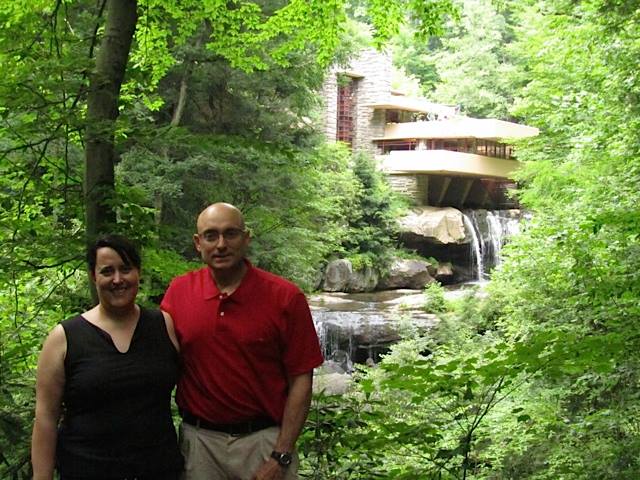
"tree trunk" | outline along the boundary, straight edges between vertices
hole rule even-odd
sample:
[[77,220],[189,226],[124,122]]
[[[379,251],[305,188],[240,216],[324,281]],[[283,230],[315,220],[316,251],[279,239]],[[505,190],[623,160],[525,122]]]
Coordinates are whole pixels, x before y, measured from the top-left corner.
[[[188,83],[194,64],[194,59],[187,57],[184,62],[184,69],[180,84],[178,100],[176,107],[174,110],[170,125],[174,127],[180,124],[186,103],[187,97]],[[194,47],[194,51],[198,54],[203,42],[203,34],[198,34]]]
[[118,116],[118,108],[120,89],[124,78],[131,45],[137,22],[137,0],[108,0],[105,32],[97,55],[95,69],[91,76],[87,104],[87,119],[85,137],[85,171],[84,184],[85,210],[85,230],[87,243],[91,244],[98,235],[112,231],[115,223],[115,197],[114,166],[115,155],[114,140],[115,122]]
[[187,97],[188,79],[190,73],[190,69],[191,68],[187,67],[184,72],[181,80],[179,93],[177,105],[173,113],[172,119],[170,123],[172,127],[178,126],[180,123],[186,102]]

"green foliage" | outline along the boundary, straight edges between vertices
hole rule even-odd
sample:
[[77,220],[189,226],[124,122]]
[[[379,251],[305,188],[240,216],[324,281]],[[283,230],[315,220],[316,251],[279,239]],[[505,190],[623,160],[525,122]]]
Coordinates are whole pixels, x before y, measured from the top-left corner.
[[[314,282],[312,270],[328,252],[341,252],[347,213],[358,191],[344,152],[323,145],[314,138],[311,112],[316,102],[308,92],[322,81],[322,67],[332,60],[345,23],[344,2],[308,1],[275,2],[157,1],[138,1],[139,20],[120,98],[121,115],[116,126],[116,153],[123,158],[118,172],[117,195],[113,205],[118,229],[143,244],[145,277],[139,301],[147,304],[156,301],[171,277],[195,265],[183,259],[183,254],[191,254],[191,229],[197,209],[217,197],[245,206],[260,204],[246,214],[256,235],[253,252],[258,263],[311,286]],[[89,296],[83,262],[83,139],[89,77],[103,32],[105,2],[75,1],[1,1],[0,6],[0,62],[4,68],[0,94],[0,274],[3,286],[0,296],[0,478],[29,478],[28,446],[33,410],[33,381],[36,357],[45,334],[60,320],[87,309]],[[193,95],[180,125],[188,125],[187,131],[168,129],[184,84]],[[375,14],[376,38],[384,40],[404,21],[402,14],[390,19]],[[422,29],[436,28],[449,3],[436,2],[419,21]],[[382,1],[368,2],[381,13]],[[261,69],[260,76],[245,73]]]
[[[448,478],[470,478],[474,472],[480,472],[491,459],[487,454],[488,430],[497,414],[505,411],[499,409],[518,387],[527,371],[536,372],[538,359],[544,350],[544,343],[509,345],[493,335],[479,335],[464,317],[449,313],[436,329],[457,332],[455,337],[439,331],[426,337],[417,335],[393,346],[391,351],[376,368],[361,370],[358,376],[358,388],[341,400],[331,399],[329,411],[318,408],[324,415],[321,422],[313,421],[315,430],[318,424],[329,425],[339,432],[332,437],[316,436],[315,443],[304,443],[310,458],[320,450],[328,457],[334,458],[334,468],[339,471],[365,454],[373,463],[369,468],[369,477],[361,470],[343,478]],[[526,422],[525,415],[520,413],[518,421]],[[335,421],[342,415],[347,415],[345,420]]]
[[459,106],[464,114],[479,117],[508,118],[515,88],[519,86],[512,57],[508,47],[513,38],[511,8],[508,4],[499,10],[497,2],[489,0],[463,0],[455,3],[459,13],[448,20],[446,31],[430,38],[428,42],[404,32],[398,38],[394,46],[395,62],[420,80],[424,94],[435,102]]
[[423,307],[426,312],[433,313],[441,313],[447,311],[447,305],[443,289],[440,283],[436,282],[432,282],[425,287],[424,292],[424,302]]
[[[638,149],[637,132],[626,127],[638,124],[637,84],[632,56],[638,52],[639,28],[627,14],[606,1],[569,6],[559,2],[546,2],[543,8],[522,6],[521,39],[515,48],[529,82],[517,104],[517,114],[542,128],[542,135],[522,146],[518,153],[528,162],[520,177],[526,187],[521,194],[522,202],[534,211],[534,219],[528,226],[525,234],[508,247],[508,261],[495,273],[491,287],[499,326],[509,338],[533,338],[550,335],[557,339],[547,355],[546,377],[529,384],[530,396],[552,394],[556,407],[533,417],[538,433],[517,444],[522,456],[505,463],[505,471],[524,472],[532,478],[633,478],[639,475],[636,418],[637,392],[638,340],[638,236],[640,229],[638,220],[639,176],[635,158]],[[538,402],[525,402],[535,412],[541,412]],[[559,37],[550,32],[563,31]]]
[[352,394],[371,415],[359,429],[384,442],[373,447],[381,454],[376,472],[385,478],[564,479],[632,479],[640,477],[638,370],[639,366],[639,217],[638,122],[640,107],[635,61],[640,43],[636,8],[612,2],[573,3],[548,1],[515,5],[518,38],[511,53],[520,60],[519,81],[528,83],[516,104],[515,114],[543,130],[541,136],[521,144],[517,154],[527,163],[521,174],[520,200],[534,215],[505,250],[506,259],[494,272],[486,293],[471,294],[448,304],[453,310],[439,314],[441,320],[422,345],[415,339],[396,345],[389,356],[359,379],[360,389]]
[[35,361],[43,339],[53,324],[84,305],[87,297],[82,262],[82,188],[79,167],[83,157],[77,146],[82,111],[79,91],[85,70],[90,63],[86,56],[91,22],[79,12],[69,12],[77,28],[71,30],[63,23],[64,14],[50,2],[2,2],[0,9],[0,61],[3,67],[3,80],[0,84],[0,213],[0,280],[3,286],[0,295],[0,478],[30,478],[29,443],[33,414]]
[[370,421],[378,415],[357,399],[319,394],[314,396],[305,429],[299,439],[298,450],[301,458],[300,477],[321,480],[361,480],[377,478],[384,478],[383,471],[380,467],[380,453],[374,448],[366,448],[384,444],[384,442],[375,442],[368,427]]
[[53,324],[67,317],[69,313],[83,307],[81,299],[89,297],[85,285],[85,276],[80,262],[71,262],[61,267],[32,272],[20,272],[14,271],[10,273],[11,282],[7,284],[0,297],[0,474],[1,478],[30,478],[29,442],[34,403],[34,366],[42,341]]
[[436,50],[433,60],[437,66],[439,81],[430,95],[436,102],[460,105],[463,112],[472,116],[481,117],[506,118],[513,99],[514,82],[512,78],[514,67],[507,48],[512,38],[509,22],[509,11],[499,11],[491,0],[465,0],[462,4],[462,15],[459,23],[452,25],[446,37],[441,37],[442,46]]
[[185,261],[184,257],[174,251],[167,249],[160,248],[154,245],[150,245],[142,250],[143,274],[141,281],[141,286],[138,295],[138,302],[154,308],[159,304],[159,299],[163,296],[167,286],[173,278],[186,272],[200,267],[202,263]]
[[[348,165],[348,153],[341,148],[319,144],[313,150],[282,144],[266,145],[239,137],[204,135],[172,130],[159,137],[152,137],[146,145],[141,144],[124,156],[117,170],[122,183],[143,192],[145,204],[162,208],[158,230],[162,246],[173,249],[193,258],[194,253],[192,241],[196,213],[213,201],[226,201],[239,206],[244,212],[253,237],[251,255],[254,262],[260,266],[293,279],[306,288],[314,287],[316,269],[326,255],[339,249],[347,214],[347,206],[353,202],[357,186]],[[169,188],[165,183],[168,178],[173,179]]]
[[439,80],[434,53],[438,39],[434,38],[427,42],[416,40],[409,27],[405,27],[394,40],[392,47],[394,64],[401,67],[408,74],[418,79],[424,95],[429,95]]
[[343,247],[357,263],[368,264],[369,259],[374,259],[376,265],[384,267],[390,259],[395,247],[394,241],[397,235],[397,227],[396,220],[404,207],[403,201],[395,194],[391,190],[384,175],[376,168],[375,159],[364,153],[356,153],[353,157],[352,171],[356,177],[358,188],[355,199],[348,212],[348,232],[342,243]]
[[[449,33],[419,44],[402,39],[408,53],[400,63],[439,93],[435,100],[462,104],[468,113],[499,116],[514,115],[542,129],[540,137],[520,143],[517,156],[526,163],[520,174],[520,202],[534,214],[523,234],[506,246],[506,259],[495,271],[485,299],[473,294],[445,303],[442,288],[434,284],[424,293],[441,320],[428,338],[416,336],[395,346],[378,367],[357,373],[358,388],[346,398],[318,397],[300,446],[307,478],[635,479],[640,476],[639,370],[640,266],[639,156],[640,81],[637,73],[640,39],[637,2],[539,0],[528,2],[465,2],[460,22]],[[312,288],[315,267],[330,254],[350,257],[360,267],[389,258],[394,246],[396,204],[371,159],[325,145],[315,136],[312,94],[343,32],[343,2],[233,2],[234,8],[215,2],[141,1],[140,22],[123,92],[118,134],[118,228],[145,244],[141,302],[153,304],[171,277],[195,266],[191,238],[195,213],[212,200],[228,200],[244,208],[254,237],[252,255],[257,263]],[[0,2],[0,55],[4,76],[0,86],[0,277],[5,287],[0,295],[0,478],[29,478],[28,447],[33,408],[34,363],[43,338],[54,324],[89,307],[82,257],[82,138],[87,78],[102,20],[94,2],[5,2]],[[377,38],[384,39],[398,32],[403,2],[356,3],[361,18],[378,25]],[[420,17],[416,30],[430,35],[451,10],[450,2],[407,2]],[[178,128],[170,127],[185,81],[189,94]]]
[[455,310],[441,313],[441,320],[423,345],[413,340],[398,344],[378,368],[364,373],[355,397],[371,415],[360,429],[386,442],[375,447],[383,457],[378,460],[384,478],[569,479],[631,479],[640,476],[638,389],[639,238],[640,229],[637,125],[640,108],[635,60],[640,44],[636,8],[612,2],[573,3],[546,1],[507,6],[517,11],[518,39],[511,53],[520,60],[519,82],[528,83],[517,102],[515,113],[542,129],[542,136],[520,144],[519,157],[527,162],[521,176],[520,200],[534,213],[523,234],[507,245],[505,261],[495,270],[487,294],[471,294],[447,305]]

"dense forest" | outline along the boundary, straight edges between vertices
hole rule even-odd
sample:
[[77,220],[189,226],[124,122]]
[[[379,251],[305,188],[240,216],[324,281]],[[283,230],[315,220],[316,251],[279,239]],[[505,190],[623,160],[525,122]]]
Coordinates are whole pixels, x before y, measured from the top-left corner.
[[540,128],[540,135],[517,145],[519,204],[531,214],[519,235],[510,241],[485,293],[447,302],[437,283],[425,289],[425,310],[439,314],[439,324],[426,335],[411,330],[374,369],[358,369],[352,390],[344,396],[316,396],[300,445],[302,477],[317,479],[640,479],[640,139],[640,2],[547,0],[273,1],[1,0],[0,5],[0,119],[0,479],[30,478],[29,439],[33,417],[35,362],[44,337],[55,324],[92,304],[83,257],[85,243],[101,232],[116,231],[129,235],[143,247],[142,304],[155,305],[172,277],[198,265],[191,242],[195,214],[212,200],[230,201],[244,210],[254,239],[250,256],[257,265],[290,278],[311,292],[321,266],[332,258],[349,257],[358,265],[381,261],[397,248],[393,220],[401,206],[368,156],[354,155],[342,145],[327,142],[320,129],[321,100],[318,93],[330,65],[343,63],[360,48],[371,45],[393,51],[396,64],[432,101],[459,105],[464,113],[508,119]]

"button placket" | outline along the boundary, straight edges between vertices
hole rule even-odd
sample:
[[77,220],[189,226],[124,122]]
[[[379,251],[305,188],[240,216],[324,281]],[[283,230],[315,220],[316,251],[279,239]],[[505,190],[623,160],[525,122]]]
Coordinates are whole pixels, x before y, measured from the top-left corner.
[[218,311],[220,317],[224,317],[225,314],[224,307],[226,303],[226,298],[227,300],[228,296],[226,293],[220,293],[219,298],[220,301]]

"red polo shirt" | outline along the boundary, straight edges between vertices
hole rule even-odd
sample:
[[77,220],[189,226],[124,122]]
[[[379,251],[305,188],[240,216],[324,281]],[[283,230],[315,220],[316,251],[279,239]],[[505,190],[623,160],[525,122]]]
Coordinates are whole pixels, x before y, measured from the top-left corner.
[[229,296],[218,290],[208,266],[181,276],[172,280],[160,307],[171,314],[181,349],[183,372],[177,388],[177,405],[198,416],[215,423],[232,423],[258,417],[268,416],[281,423],[287,395],[287,377],[305,373],[322,364],[323,360],[317,336],[305,296],[296,285],[282,278],[252,266],[247,260],[248,270],[239,287]]

